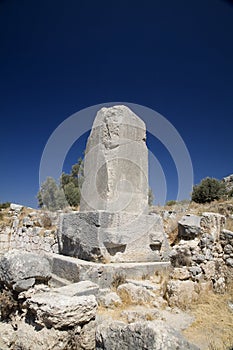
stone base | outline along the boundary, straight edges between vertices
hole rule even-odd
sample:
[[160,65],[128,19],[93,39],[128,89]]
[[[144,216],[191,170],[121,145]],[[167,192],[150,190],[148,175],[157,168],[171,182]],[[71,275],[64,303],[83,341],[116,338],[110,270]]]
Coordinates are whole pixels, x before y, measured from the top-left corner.
[[161,273],[164,274],[170,271],[170,262],[156,262],[126,263],[109,263],[111,264],[96,263],[82,260],[57,254],[46,253],[45,257],[49,260],[51,267],[53,279],[56,278],[51,282],[57,283],[57,278],[61,279],[64,281],[72,283],[89,280],[99,285],[100,288],[110,288],[116,277],[121,276],[127,279],[142,279],[146,277],[154,276]]
[[106,263],[115,262],[130,262],[169,261],[169,245],[164,231],[161,216],[153,214],[149,215],[143,214],[139,215],[123,212],[114,213],[103,211],[96,211],[94,212],[75,212],[61,215],[58,234],[60,253],[66,255],[89,261]]

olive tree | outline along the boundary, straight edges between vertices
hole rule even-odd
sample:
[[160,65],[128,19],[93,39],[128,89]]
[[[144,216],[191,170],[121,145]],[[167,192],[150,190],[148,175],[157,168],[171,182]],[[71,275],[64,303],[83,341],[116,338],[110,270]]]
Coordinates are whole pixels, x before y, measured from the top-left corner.
[[200,184],[194,186],[193,188],[192,197],[192,201],[199,203],[208,203],[212,201],[217,200],[224,196],[226,192],[225,186],[224,183],[214,178],[207,177],[200,182]]

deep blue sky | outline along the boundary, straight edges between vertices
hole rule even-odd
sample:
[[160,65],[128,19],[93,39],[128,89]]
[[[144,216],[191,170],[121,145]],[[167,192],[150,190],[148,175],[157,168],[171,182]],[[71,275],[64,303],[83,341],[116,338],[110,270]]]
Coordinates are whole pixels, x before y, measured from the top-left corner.
[[[36,195],[39,184],[38,176],[41,156],[45,145],[50,135],[61,122],[74,113],[89,106],[105,102],[122,101],[140,104],[155,110],[168,119],[180,133],[191,155],[194,171],[194,182],[197,183],[206,176],[221,178],[233,172],[233,29],[233,7],[229,1],[217,0],[162,0],[134,1],[120,0],[116,1],[52,0],[0,0],[0,115],[1,119],[0,146],[1,173],[0,184],[0,202],[9,201],[16,202],[36,207]],[[168,183],[168,200],[176,197],[177,176],[168,154],[158,142],[149,139],[150,144],[164,168]],[[72,149],[66,163],[67,169],[75,160],[80,150]]]

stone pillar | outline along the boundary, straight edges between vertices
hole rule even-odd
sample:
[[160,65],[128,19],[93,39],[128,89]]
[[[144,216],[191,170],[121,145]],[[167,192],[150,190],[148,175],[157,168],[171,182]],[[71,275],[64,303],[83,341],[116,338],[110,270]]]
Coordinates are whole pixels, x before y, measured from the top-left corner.
[[74,256],[81,259],[99,262],[131,262],[154,261],[168,261],[169,246],[164,231],[161,217],[154,214],[148,216],[148,150],[146,144],[146,128],[144,122],[126,106],[114,106],[110,108],[102,108],[97,114],[87,144],[84,165],[84,183],[82,189],[82,196],[80,208],[80,212],[65,214],[61,214],[59,233],[60,252],[65,255]]
[[112,212],[117,212],[121,211],[135,213],[147,212],[148,208],[148,152],[146,144],[146,128],[144,122],[137,116],[127,106],[115,106],[110,108],[103,108],[98,112],[94,122],[92,130],[87,143],[84,167],[84,171],[85,181],[82,190],[82,197],[80,211],[106,210]]

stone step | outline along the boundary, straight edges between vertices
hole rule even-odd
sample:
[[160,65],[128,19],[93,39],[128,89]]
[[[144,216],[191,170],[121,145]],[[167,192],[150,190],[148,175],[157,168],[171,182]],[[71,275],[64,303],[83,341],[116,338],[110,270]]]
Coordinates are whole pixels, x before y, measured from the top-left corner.
[[56,254],[48,254],[46,256],[50,262],[53,274],[64,279],[68,280],[72,283],[89,280],[99,285],[100,288],[107,288],[111,287],[115,279],[120,277],[124,279],[142,279],[146,277],[154,276],[159,273],[162,273],[170,269],[170,262],[155,262],[133,263],[113,263],[107,264],[90,262],[79,259]]
[[60,277],[54,274],[52,274],[52,276],[49,282],[49,286],[54,288],[57,287],[62,287],[71,285],[72,282],[66,279]]

